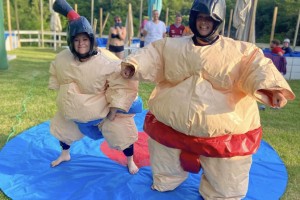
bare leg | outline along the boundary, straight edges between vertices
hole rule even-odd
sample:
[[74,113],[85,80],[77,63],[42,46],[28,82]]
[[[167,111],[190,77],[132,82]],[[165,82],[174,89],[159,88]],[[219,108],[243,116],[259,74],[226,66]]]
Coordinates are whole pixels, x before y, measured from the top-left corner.
[[120,52],[115,53],[115,54],[118,58],[123,59],[124,57],[124,51]]
[[54,167],[60,164],[61,162],[68,161],[71,159],[70,152],[70,150],[68,149],[66,150],[62,150],[61,155],[55,160],[51,162],[51,166]]
[[128,156],[127,159],[128,167],[128,171],[129,169],[130,174],[136,174],[139,170],[139,169],[136,165],[133,159],[133,156]]

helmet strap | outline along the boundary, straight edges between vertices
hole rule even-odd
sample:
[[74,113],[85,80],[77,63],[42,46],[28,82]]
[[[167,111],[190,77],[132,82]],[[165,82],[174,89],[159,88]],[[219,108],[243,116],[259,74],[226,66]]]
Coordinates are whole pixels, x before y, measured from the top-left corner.
[[[214,42],[218,40],[219,36],[220,35],[215,35],[215,38],[211,39],[208,39],[206,36],[205,38],[196,36],[195,34],[192,38],[195,45],[198,46],[204,46],[213,44]],[[198,40],[202,41],[206,44],[199,43]]]
[[87,53],[83,54],[80,54],[76,52],[76,56],[79,60],[81,63],[83,59],[88,59],[86,58],[92,57],[92,56],[97,54],[97,52],[98,51],[94,50]]

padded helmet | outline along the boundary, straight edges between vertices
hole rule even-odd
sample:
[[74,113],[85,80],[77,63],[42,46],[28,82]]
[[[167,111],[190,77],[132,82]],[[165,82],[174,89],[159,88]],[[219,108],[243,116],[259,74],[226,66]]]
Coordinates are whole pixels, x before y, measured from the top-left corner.
[[[92,28],[90,24],[86,18],[76,13],[73,9],[66,1],[67,0],[56,0],[53,5],[53,10],[67,17],[69,21],[68,24],[67,38],[67,42],[71,52],[72,52],[74,56],[79,58],[80,59],[88,58],[89,57],[96,54],[97,52],[95,49],[96,43],[95,36]],[[88,36],[90,40],[90,48],[89,52],[83,55],[75,51],[74,44],[74,39],[76,35],[80,34],[81,33],[86,33]]]
[[[71,52],[77,57],[83,59],[83,58],[87,58],[93,55],[95,55],[95,38],[93,30],[90,24],[86,18],[82,16],[79,16],[81,17],[75,20],[69,21],[68,29],[67,34],[67,42]],[[90,40],[90,48],[89,52],[84,55],[80,54],[75,51],[74,44],[74,39],[76,35],[80,34],[81,33],[86,33],[88,36]]]
[[[220,29],[221,25],[225,18],[226,9],[226,5],[225,0],[194,0],[191,10],[190,9],[189,24],[190,28],[196,37],[206,42],[211,42],[218,36]],[[214,20],[214,24],[212,32],[209,35],[205,36],[201,36],[198,31],[196,25],[197,17],[199,13],[207,14],[208,15]]]

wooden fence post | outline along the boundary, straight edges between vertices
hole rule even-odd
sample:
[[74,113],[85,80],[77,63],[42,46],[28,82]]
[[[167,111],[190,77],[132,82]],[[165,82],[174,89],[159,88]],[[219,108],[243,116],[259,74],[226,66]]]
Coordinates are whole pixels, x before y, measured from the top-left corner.
[[296,26],[294,38],[293,43],[293,49],[295,52],[297,38],[299,29],[300,17],[300,10],[299,8],[298,18]]
[[41,22],[41,33],[42,43],[42,47],[44,47],[44,32],[43,17],[43,0],[40,0],[40,6],[41,14],[40,12]]
[[272,25],[271,33],[270,38],[270,44],[271,42],[274,38],[275,29],[277,17],[278,7],[275,7],[274,10],[273,18]]
[[10,0],[7,0],[7,10],[8,26],[8,30],[9,34],[8,37],[10,46],[10,50],[14,49],[13,48],[12,35],[11,21],[10,6]]

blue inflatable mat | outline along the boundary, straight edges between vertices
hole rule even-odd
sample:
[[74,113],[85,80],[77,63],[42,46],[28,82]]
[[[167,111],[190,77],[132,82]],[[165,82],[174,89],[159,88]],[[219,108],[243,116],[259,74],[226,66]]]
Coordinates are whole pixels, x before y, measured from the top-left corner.
[[[99,147],[103,139],[95,141],[87,137],[71,146],[71,161],[65,162],[54,168],[50,168],[50,162],[55,159],[60,153],[60,148],[58,142],[49,132],[49,122],[45,122],[23,132],[7,143],[0,151],[0,188],[7,196],[15,200],[38,200],[42,199],[49,200],[91,199],[112,200],[163,200],[167,199],[178,200],[198,200],[202,199],[198,192],[198,188],[202,171],[198,174],[190,174],[187,180],[181,185],[173,191],[167,192],[159,192],[151,190],[152,178],[150,166],[142,167],[137,175],[130,175],[125,167],[110,159],[101,152]],[[283,194],[286,188],[287,182],[287,172],[285,166],[273,148],[265,142],[263,140],[257,153],[253,157],[253,164],[251,168],[250,175],[249,189],[247,195],[246,200],[272,200],[279,199]],[[139,131],[142,131],[143,123],[146,111],[136,115],[135,120]]]
[[109,38],[96,38],[97,45],[100,47],[106,47],[108,39]]

